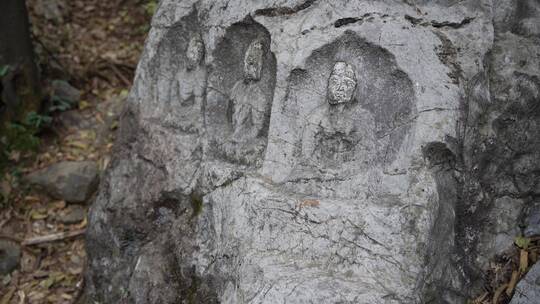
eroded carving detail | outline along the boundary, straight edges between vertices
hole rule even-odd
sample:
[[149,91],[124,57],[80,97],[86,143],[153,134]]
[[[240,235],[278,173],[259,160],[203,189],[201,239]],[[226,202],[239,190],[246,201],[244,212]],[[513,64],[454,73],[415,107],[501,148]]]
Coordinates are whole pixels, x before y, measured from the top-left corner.
[[349,162],[361,159],[364,161],[370,160],[373,156],[373,150],[376,144],[373,128],[374,123],[372,115],[357,104],[351,108],[338,110],[334,107],[330,108],[328,106],[319,108],[307,118],[307,124],[302,141],[302,152],[304,157],[312,161],[343,162]]
[[[293,127],[281,134],[290,143],[296,144],[287,146],[285,155],[291,161],[289,180],[315,177],[324,179],[330,176],[348,176],[366,169],[385,169],[394,161],[409,128],[407,124],[411,116],[414,95],[411,82],[407,75],[398,69],[390,53],[383,49],[367,43],[355,35],[350,33],[314,52],[303,67],[290,75],[286,102],[282,111],[287,111],[285,121]],[[326,85],[327,92],[321,92],[321,84]],[[385,62],[384,66],[379,64]]]
[[202,126],[203,122],[202,106],[204,97],[206,93],[206,83],[207,79],[206,68],[202,63],[205,55],[205,47],[202,37],[197,33],[192,36],[186,49],[186,64],[185,69],[179,69],[177,77],[177,82],[179,102],[182,109],[178,115],[182,118],[177,119],[176,125],[184,132],[189,133],[195,133],[199,132]]
[[231,98],[232,115],[231,120],[233,131],[232,139],[237,142],[243,142],[259,137],[265,126],[264,122],[267,110],[267,100],[264,94],[259,87],[259,85],[253,82],[260,80],[261,76],[264,52],[265,54],[264,44],[262,40],[258,39],[250,43],[244,57],[244,79],[237,82],[232,89]]
[[261,76],[263,55],[264,55],[264,45],[263,41],[258,39],[253,41],[249,46],[245,54],[244,61],[244,77],[246,82],[251,81],[256,81],[260,80]]
[[219,41],[212,56],[213,60],[208,80],[208,94],[205,100],[205,123],[210,137],[205,146],[205,153],[210,158],[236,165],[251,167],[261,167],[266,148],[272,102],[275,85],[276,65],[275,58],[268,48],[270,44],[270,36],[263,26],[251,21],[232,25],[226,32],[224,38]]
[[[341,107],[335,108],[326,106],[322,106],[308,117],[308,125],[304,134],[302,149],[305,158],[329,161],[349,162],[359,158],[365,157],[370,153],[368,149],[376,144],[373,134],[373,119],[371,114],[356,103],[345,108]],[[327,99],[329,104],[336,105],[349,103],[353,100],[357,82],[353,66],[345,62],[339,61],[334,64],[332,72],[328,80]]]
[[336,62],[333,68],[333,70],[328,80],[327,95],[328,93],[328,102],[333,105],[338,104],[350,102],[352,100],[354,92],[356,88],[357,84],[356,76],[353,68],[350,64],[343,62]]
[[200,65],[204,57],[205,53],[205,49],[204,42],[199,34],[194,34],[190,40],[186,51],[187,63],[187,70],[191,70]]
[[258,86],[240,81],[232,89],[231,103],[232,105],[232,122],[233,132],[232,139],[237,142],[241,142],[258,137],[264,129],[264,122],[268,106],[267,105],[268,101]]

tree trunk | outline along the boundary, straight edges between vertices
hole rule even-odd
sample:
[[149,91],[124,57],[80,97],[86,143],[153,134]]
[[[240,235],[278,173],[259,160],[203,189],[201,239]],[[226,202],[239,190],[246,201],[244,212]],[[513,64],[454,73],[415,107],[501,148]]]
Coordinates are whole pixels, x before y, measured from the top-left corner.
[[1,75],[0,98],[0,130],[10,121],[22,120],[28,112],[38,110],[41,102],[38,70],[34,60],[33,47],[30,37],[29,24],[26,5],[24,0],[2,0],[0,3],[0,10],[3,16],[0,19],[0,71]]

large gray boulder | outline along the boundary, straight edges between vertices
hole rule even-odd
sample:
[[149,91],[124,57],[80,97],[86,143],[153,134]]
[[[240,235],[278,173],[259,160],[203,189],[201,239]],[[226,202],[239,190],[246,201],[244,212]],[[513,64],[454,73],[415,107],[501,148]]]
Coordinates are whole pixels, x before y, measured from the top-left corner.
[[113,161],[91,210],[87,237],[89,260],[85,291],[92,303],[464,303],[484,285],[481,274],[491,257],[511,246],[525,209],[540,192],[538,163],[530,160],[538,157],[540,122],[540,42],[538,1],[486,0],[393,1],[268,0],[192,1],[162,0],[156,14],[123,116]]

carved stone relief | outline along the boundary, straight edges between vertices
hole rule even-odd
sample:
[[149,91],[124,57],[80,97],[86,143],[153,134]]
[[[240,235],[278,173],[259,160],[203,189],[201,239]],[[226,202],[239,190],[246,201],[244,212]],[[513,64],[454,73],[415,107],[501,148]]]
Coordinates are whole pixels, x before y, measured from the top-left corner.
[[256,81],[260,80],[261,76],[263,55],[265,51],[265,47],[262,40],[258,39],[251,42],[245,54],[244,59],[244,75],[245,81]]
[[254,166],[260,165],[266,148],[271,106],[275,82],[275,58],[269,50],[270,40],[270,35],[262,26],[252,21],[235,24],[229,28],[223,40],[219,42],[214,54],[215,60],[212,73],[209,77],[206,123],[212,134],[207,149],[209,157],[224,160],[230,163]]
[[186,51],[187,63],[187,69],[189,70],[193,69],[201,64],[204,58],[205,53],[205,49],[204,42],[199,34],[194,34],[190,40]]
[[[182,108],[182,115],[187,117],[178,123],[182,130],[189,133],[195,132],[202,127],[203,121],[202,105],[206,92],[206,80],[207,76],[206,69],[203,63],[205,52],[205,47],[204,42],[200,34],[196,33],[191,38],[188,44],[185,54],[185,69],[180,69],[177,76],[178,82],[178,96],[180,105]],[[194,116],[198,119],[193,119]]]
[[343,62],[336,62],[333,68],[333,70],[328,81],[327,91],[328,97],[328,102],[331,104],[339,104],[349,102],[351,102],[355,90],[357,85],[356,75],[353,68],[350,64]]

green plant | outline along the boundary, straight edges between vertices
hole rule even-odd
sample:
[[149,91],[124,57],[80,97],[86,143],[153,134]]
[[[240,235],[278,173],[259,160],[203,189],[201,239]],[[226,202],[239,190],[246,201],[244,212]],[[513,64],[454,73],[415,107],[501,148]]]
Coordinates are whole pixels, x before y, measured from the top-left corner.
[[74,105],[68,101],[61,98],[57,96],[52,96],[51,99],[52,105],[48,108],[48,112],[51,113],[57,111],[63,112],[64,111],[71,109]]
[[192,209],[193,210],[192,217],[195,217],[202,213],[203,205],[203,198],[198,193],[194,192],[192,192],[190,196],[190,200]]
[[52,118],[48,116],[41,115],[31,111],[22,122],[17,122],[7,123],[0,138],[0,180],[4,175],[4,173],[11,160],[12,153],[17,152],[35,152],[39,146],[40,140],[37,134],[43,127],[51,122]]
[[52,121],[52,117],[46,115],[42,115],[35,112],[30,112],[27,116],[25,120],[25,125],[26,125],[37,130],[49,125]]
[[0,66],[0,78],[5,76],[8,72],[10,67],[8,66],[10,65],[3,65],[5,66]]
[[155,0],[151,0],[146,4],[145,3],[144,7],[148,15],[153,16],[155,14],[157,7],[157,2]]
[[526,250],[529,246],[531,242],[531,239],[524,237],[518,236],[517,238],[516,236],[515,242],[516,246],[517,246],[522,249],[524,249]]
[[35,131],[31,128],[23,124],[13,123],[9,123],[6,128],[6,146],[8,152],[15,151],[28,152],[36,149],[39,145],[39,138],[35,135]]

